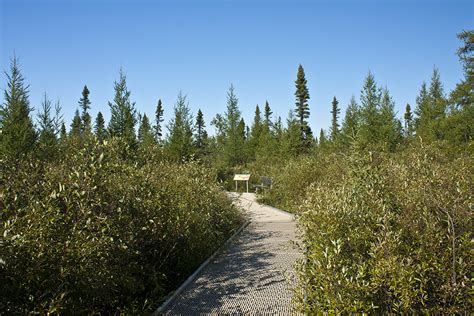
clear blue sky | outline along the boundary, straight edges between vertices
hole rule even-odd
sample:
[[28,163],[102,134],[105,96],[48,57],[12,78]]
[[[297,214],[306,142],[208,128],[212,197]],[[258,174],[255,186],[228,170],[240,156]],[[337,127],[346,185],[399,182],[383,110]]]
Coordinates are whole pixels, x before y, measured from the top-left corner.
[[[44,91],[54,100],[60,99],[68,127],[85,83],[90,88],[93,117],[100,110],[109,119],[108,100],[113,99],[113,83],[118,77],[120,66],[126,72],[132,99],[140,112],[153,116],[158,98],[164,101],[166,123],[171,118],[173,105],[180,90],[187,94],[193,114],[201,107],[209,130],[212,117],[225,111],[227,89],[233,82],[246,123],[251,122],[256,104],[262,105],[267,98],[275,114],[285,119],[289,109],[294,107],[294,83],[298,63],[302,64],[306,72],[310,94],[310,124],[315,131],[329,126],[331,99],[336,96],[344,110],[352,94],[358,99],[364,78],[370,69],[379,85],[388,87],[394,97],[398,114],[402,115],[407,102],[413,105],[422,80],[429,81],[434,64],[438,67],[446,91],[450,91],[463,75],[455,52],[460,44],[455,33],[474,27],[474,1],[449,0],[427,1],[375,1],[291,1],[131,1],[46,1],[0,0],[0,68],[6,70],[14,53],[20,58],[22,72],[30,86],[30,102],[38,109]],[[3,75],[0,88],[5,88],[6,82]]]

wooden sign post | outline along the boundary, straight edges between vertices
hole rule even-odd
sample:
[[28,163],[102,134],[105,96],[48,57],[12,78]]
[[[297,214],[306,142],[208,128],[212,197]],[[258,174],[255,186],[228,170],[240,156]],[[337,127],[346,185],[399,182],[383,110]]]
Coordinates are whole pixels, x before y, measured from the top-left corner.
[[233,180],[235,181],[236,189],[237,192],[238,188],[238,181],[245,181],[246,183],[247,194],[249,191],[249,180],[251,175],[249,174],[235,174]]

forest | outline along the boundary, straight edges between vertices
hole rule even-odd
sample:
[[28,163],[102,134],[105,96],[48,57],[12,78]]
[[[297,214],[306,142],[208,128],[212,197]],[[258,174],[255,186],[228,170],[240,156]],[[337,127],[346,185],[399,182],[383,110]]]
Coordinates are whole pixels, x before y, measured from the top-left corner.
[[460,46],[457,52],[464,74],[452,91],[444,91],[440,71],[435,66],[430,78],[420,84],[415,104],[406,104],[405,111],[399,119],[389,88],[378,86],[374,73],[368,72],[358,95],[354,94],[343,115],[336,95],[331,103],[332,123],[326,130],[311,130],[310,92],[302,64],[297,67],[295,83],[295,105],[288,108],[288,118],[274,117],[269,102],[256,106],[253,122],[244,122],[236,89],[231,85],[227,93],[226,110],[206,123],[201,108],[194,117],[185,94],[180,93],[172,109],[174,117],[164,125],[165,106],[159,99],[152,117],[139,112],[128,87],[126,74],[122,69],[113,85],[114,95],[109,103],[110,121],[106,123],[102,112],[91,118],[90,89],[85,85],[78,97],[78,108],[70,125],[64,121],[60,102],[51,101],[46,93],[35,115],[29,96],[29,88],[15,55],[6,73],[5,89],[0,112],[0,294],[0,314],[50,313],[81,314],[149,313],[231,235],[246,219],[225,194],[233,188],[232,178],[235,173],[251,173],[253,183],[259,183],[259,175],[272,177],[275,185],[260,196],[260,201],[296,214],[304,259],[297,266],[299,285],[294,290],[295,302],[300,310],[310,314],[319,312],[340,313],[360,312],[391,313],[472,313],[472,252],[474,84],[474,30],[458,33]]

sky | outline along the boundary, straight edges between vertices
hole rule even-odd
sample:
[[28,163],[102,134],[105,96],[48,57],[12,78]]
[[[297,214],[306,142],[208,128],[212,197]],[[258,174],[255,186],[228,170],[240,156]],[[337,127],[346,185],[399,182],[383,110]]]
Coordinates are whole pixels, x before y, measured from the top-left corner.
[[[45,92],[52,101],[61,100],[66,126],[70,125],[85,83],[90,90],[91,110],[93,118],[100,110],[108,121],[110,114],[108,103],[114,96],[113,83],[118,80],[120,67],[125,72],[129,89],[138,111],[153,117],[158,99],[163,100],[166,123],[171,117],[179,91],[186,95],[192,112],[203,111],[208,131],[214,133],[210,122],[216,114],[225,112],[227,91],[232,83],[239,100],[239,107],[247,124],[251,124],[257,103],[262,107],[268,101],[274,113],[285,121],[289,110],[294,108],[295,79],[299,63],[304,67],[310,95],[310,125],[315,132],[329,127],[331,119],[331,101],[335,95],[342,110],[341,119],[352,95],[358,100],[364,79],[370,70],[378,84],[389,89],[394,99],[398,116],[402,117],[406,103],[414,104],[422,81],[429,82],[434,66],[438,67],[445,90],[449,92],[463,78],[462,68],[455,53],[461,43],[455,35],[461,31],[474,28],[474,1],[450,0],[359,0],[310,1],[298,0],[220,0],[194,1],[94,0],[0,0],[0,69],[7,72],[13,55],[19,58],[22,73],[30,87],[30,103],[38,110]],[[0,89],[6,89],[6,78],[3,73]]]

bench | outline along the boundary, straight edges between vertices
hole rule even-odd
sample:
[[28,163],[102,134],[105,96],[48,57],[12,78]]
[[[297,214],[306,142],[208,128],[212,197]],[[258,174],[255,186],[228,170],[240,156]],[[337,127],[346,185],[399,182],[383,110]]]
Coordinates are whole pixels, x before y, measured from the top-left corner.
[[269,188],[270,190],[272,187],[273,183],[273,179],[269,177],[263,176],[260,177],[261,183],[262,184],[254,185],[255,189],[255,191],[257,194],[259,189],[260,189],[264,190]]

